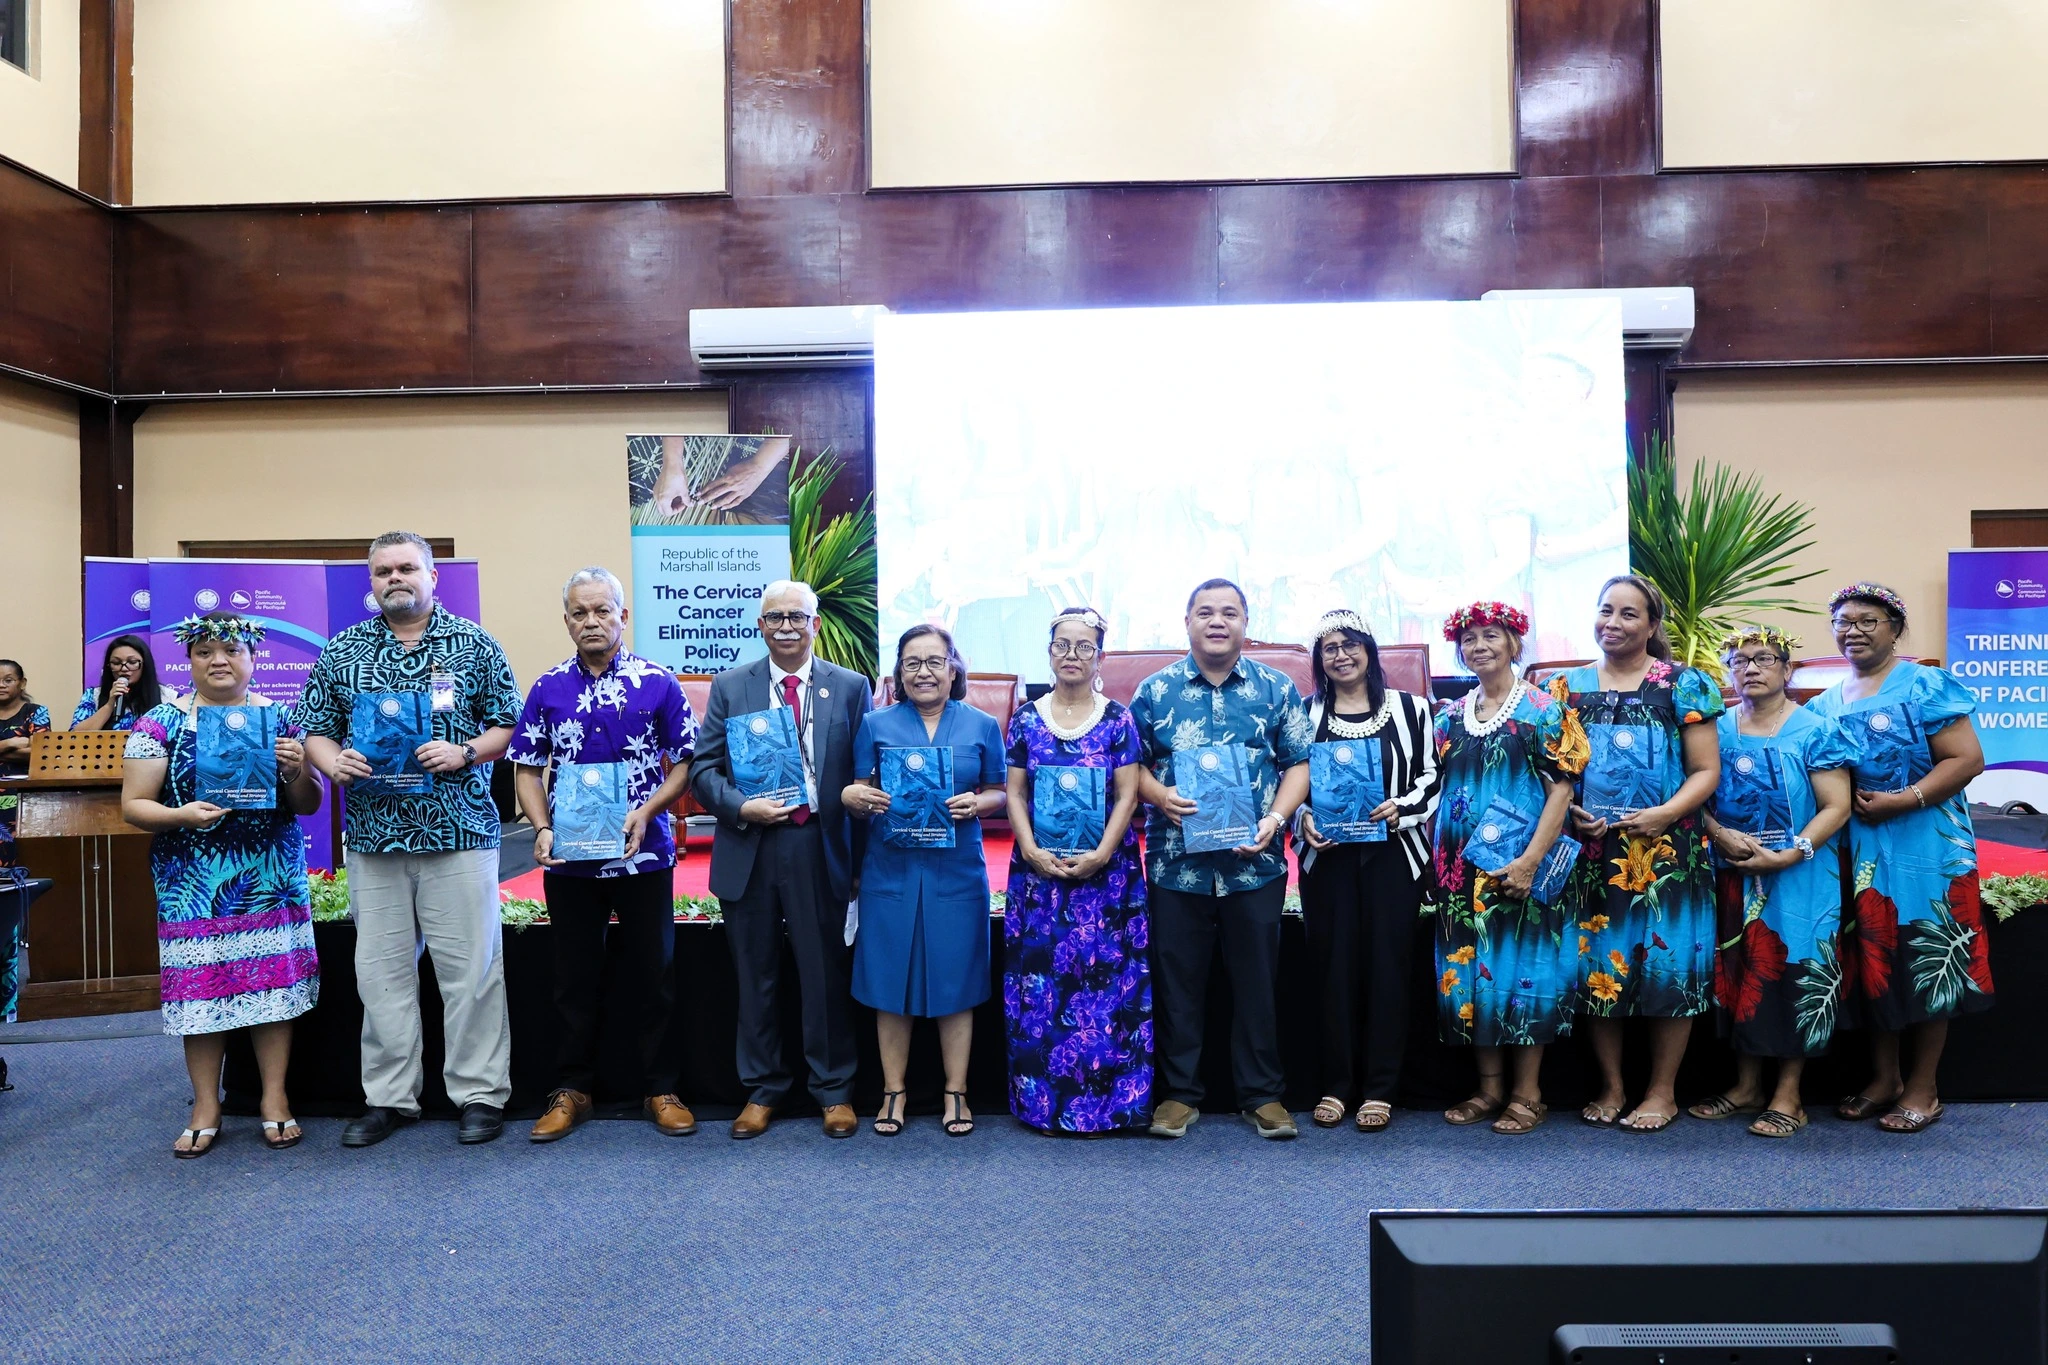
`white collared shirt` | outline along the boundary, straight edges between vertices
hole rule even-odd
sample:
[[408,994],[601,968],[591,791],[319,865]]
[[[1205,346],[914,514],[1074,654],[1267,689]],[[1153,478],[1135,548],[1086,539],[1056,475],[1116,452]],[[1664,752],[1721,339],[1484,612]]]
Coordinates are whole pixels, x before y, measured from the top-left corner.
[[770,658],[770,709],[784,707],[783,679],[792,676],[798,679],[798,694],[805,701],[798,738],[805,757],[805,783],[807,804],[814,812],[820,809],[815,775],[816,771],[813,725],[816,694],[810,687],[814,658],[808,657],[794,673],[782,669]]

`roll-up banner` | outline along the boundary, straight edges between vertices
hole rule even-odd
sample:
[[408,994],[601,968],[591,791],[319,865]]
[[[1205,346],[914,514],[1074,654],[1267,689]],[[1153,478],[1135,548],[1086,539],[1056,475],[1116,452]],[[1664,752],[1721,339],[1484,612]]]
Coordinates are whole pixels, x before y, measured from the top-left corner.
[[[148,561],[144,559],[86,557],[84,563],[82,687],[97,688],[105,655],[113,639],[123,634],[149,635],[151,606]],[[171,681],[160,673],[159,684]]]
[[1976,695],[1977,709],[1974,719],[1985,754],[1986,771],[1968,786],[1970,801],[1998,805],[2022,801],[2037,811],[2048,811],[2048,548],[1954,550],[1949,554],[1948,667]]

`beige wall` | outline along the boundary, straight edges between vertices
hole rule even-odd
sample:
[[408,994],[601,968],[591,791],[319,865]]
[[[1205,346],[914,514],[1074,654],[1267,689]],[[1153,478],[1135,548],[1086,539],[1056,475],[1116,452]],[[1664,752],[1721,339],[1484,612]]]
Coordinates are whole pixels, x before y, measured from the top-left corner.
[[0,154],[65,184],[77,186],[80,131],[79,0],[30,0],[30,54],[32,70],[26,73],[11,64],[0,61]]
[[[1818,544],[1800,562],[1823,573],[1795,591],[1822,608],[1830,592],[1857,578],[1884,582],[1905,594],[1911,623],[1908,648],[1925,657],[1945,656],[1946,553],[1971,544],[1971,511],[2048,507],[2048,368],[1986,367],[1963,369],[1915,367],[1875,370],[1684,376],[1676,393],[1675,451],[1688,469],[1694,461],[1718,462],[1761,475],[1766,489],[1815,506]],[[1775,622],[1804,637],[1804,654],[1835,654],[1823,616],[1781,617]]]
[[16,658],[27,669],[30,694],[50,707],[55,725],[65,727],[80,688],[82,639],[79,476],[79,423],[75,399],[0,378],[0,489],[7,490],[0,503],[0,584],[0,657]]
[[599,396],[321,400],[160,406],[147,411],[135,427],[137,556],[178,556],[181,540],[361,538],[399,527],[454,540],[457,556],[478,559],[484,624],[503,642],[522,687],[570,652],[560,615],[560,586],[576,568],[601,563],[631,583],[624,442],[627,434],[723,432],[727,421],[724,394],[705,392],[658,397]]
[[1505,0],[1033,0],[1028,4],[967,0],[869,0],[872,180],[879,186],[1378,176],[1496,172],[1512,169],[1513,22]]
[[165,204],[695,192],[724,189],[725,97],[724,5],[715,0],[252,0],[147,0],[135,7],[135,203]]
[[1664,156],[1669,167],[2036,159],[2048,156],[2048,12],[2039,0],[1662,0],[1660,49]]

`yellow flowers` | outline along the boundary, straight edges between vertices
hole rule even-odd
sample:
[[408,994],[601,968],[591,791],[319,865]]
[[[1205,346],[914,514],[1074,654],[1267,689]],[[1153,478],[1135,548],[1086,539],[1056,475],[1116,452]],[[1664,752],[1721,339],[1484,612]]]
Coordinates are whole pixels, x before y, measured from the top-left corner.
[[1607,1003],[1612,1003],[1618,1000],[1620,992],[1619,984],[1615,978],[1604,972],[1593,972],[1588,975],[1586,983],[1588,988],[1597,999]]
[[1442,974],[1439,984],[1441,994],[1448,997],[1458,985],[1460,980],[1459,973],[1453,968],[1446,968]]
[[1476,958],[1476,945],[1467,945],[1447,955],[1446,961],[1462,965],[1471,963]]
[[1473,914],[1475,918],[1483,918],[1494,907],[1488,902],[1499,884],[1490,874],[1475,870],[1473,892]]
[[[1546,751],[1564,773],[1575,776],[1583,773],[1590,759],[1590,742],[1575,710],[1568,705],[1563,708],[1562,724],[1558,738],[1554,744],[1546,746]],[[1553,682],[1561,682],[1561,675]]]
[[1626,959],[1620,950],[1611,950],[1608,956],[1616,977],[1626,977],[1629,971]]
[[1668,837],[1660,836],[1654,842],[1638,835],[1630,834],[1626,836],[1626,851],[1623,857],[1611,860],[1619,871],[1607,883],[1631,893],[1639,893],[1648,890],[1656,880],[1655,863],[1660,859],[1668,860],[1676,857],[1676,851]]
[[1460,1006],[1458,1016],[1461,1022],[1469,1026],[1474,1021],[1474,1006],[1470,1001]]
[[1610,923],[1609,917],[1601,913],[1596,913],[1588,920],[1581,920],[1577,926],[1581,929],[1596,933],[1604,931]]
[[1579,945],[1578,952],[1580,956],[1584,956],[1588,951],[1590,941],[1588,937],[1583,934],[1579,936]]

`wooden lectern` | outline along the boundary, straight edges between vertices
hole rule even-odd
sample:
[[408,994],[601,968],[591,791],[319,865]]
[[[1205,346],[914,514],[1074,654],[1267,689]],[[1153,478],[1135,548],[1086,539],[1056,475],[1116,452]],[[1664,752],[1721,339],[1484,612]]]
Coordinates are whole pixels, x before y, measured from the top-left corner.
[[18,1009],[23,1020],[153,1009],[159,1004],[156,904],[145,833],[122,819],[120,805],[126,731],[49,732],[32,736],[27,776],[5,780],[4,788],[17,794],[17,857],[33,876],[50,878],[56,885],[32,907],[23,933],[25,968]]

